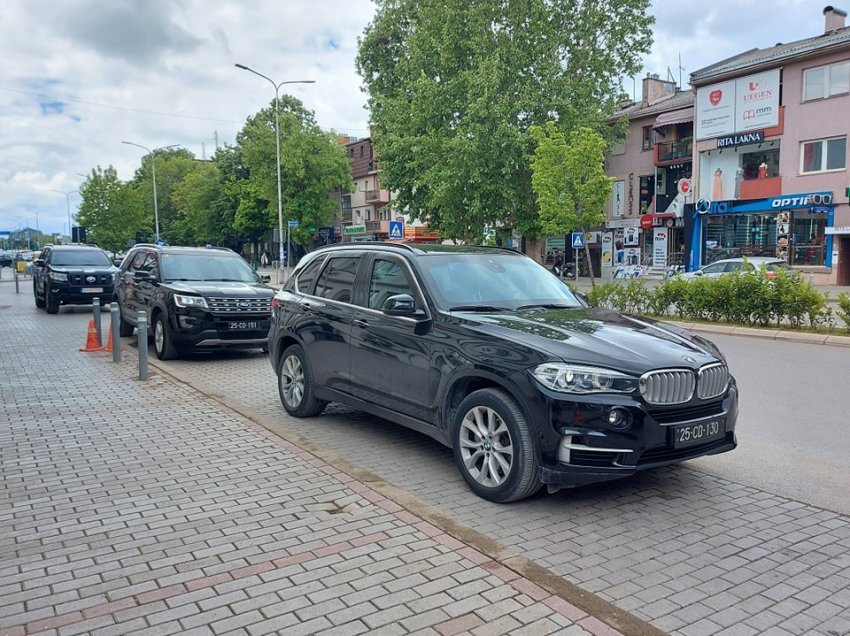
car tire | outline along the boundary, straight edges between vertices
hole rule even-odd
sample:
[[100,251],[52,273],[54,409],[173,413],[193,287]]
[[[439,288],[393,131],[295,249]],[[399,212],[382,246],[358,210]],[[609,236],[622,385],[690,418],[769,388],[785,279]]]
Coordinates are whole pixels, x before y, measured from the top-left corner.
[[52,295],[46,292],[46,310],[48,314],[58,314],[60,306],[60,302],[58,296]]
[[34,282],[33,289],[35,304],[36,308],[40,309],[45,308],[46,303],[44,299],[40,299],[37,291],[37,287]]
[[290,346],[285,350],[278,363],[277,372],[279,393],[282,405],[289,414],[299,418],[319,415],[329,403],[314,396],[314,386],[311,369],[306,354],[300,345],[295,344]]
[[163,360],[170,360],[177,357],[177,350],[173,342],[172,336],[168,327],[165,315],[161,312],[154,317],[153,325],[154,339],[154,351],[158,359]]
[[499,503],[514,501],[531,496],[541,488],[538,475],[539,453],[535,440],[529,429],[525,416],[516,401],[502,389],[488,388],[473,392],[462,401],[457,410],[452,432],[452,443],[456,462],[462,476],[472,491],[484,499]]

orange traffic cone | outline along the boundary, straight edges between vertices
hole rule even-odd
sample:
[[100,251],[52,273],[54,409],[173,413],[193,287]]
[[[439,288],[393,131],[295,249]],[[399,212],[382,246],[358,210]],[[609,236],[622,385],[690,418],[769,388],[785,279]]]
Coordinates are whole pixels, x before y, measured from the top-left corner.
[[113,352],[113,335],[111,321],[110,326],[108,334],[107,345],[99,350],[107,352]]
[[90,318],[88,329],[86,345],[79,351],[87,352],[102,351],[103,347],[98,344],[97,332],[94,320]]

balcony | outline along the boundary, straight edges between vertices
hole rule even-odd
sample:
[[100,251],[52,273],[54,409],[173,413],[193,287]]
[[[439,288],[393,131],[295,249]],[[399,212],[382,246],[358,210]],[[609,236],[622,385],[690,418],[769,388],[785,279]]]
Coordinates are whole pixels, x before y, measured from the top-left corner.
[[389,230],[389,221],[384,220],[380,221],[366,221],[365,224],[367,232],[383,234],[388,234]]
[[376,206],[380,206],[390,203],[389,190],[378,189],[380,190],[367,190],[365,193],[365,202]]
[[665,165],[679,162],[692,161],[693,149],[693,143],[691,139],[684,139],[684,140],[665,142],[659,142],[655,144],[655,165]]
[[341,217],[342,222],[347,224],[351,224],[353,220],[352,210],[349,206],[349,208],[343,208],[342,211],[342,219]]
[[739,196],[739,200],[757,199],[780,196],[782,191],[782,177],[772,177],[774,178],[756,179],[749,179],[741,182]]

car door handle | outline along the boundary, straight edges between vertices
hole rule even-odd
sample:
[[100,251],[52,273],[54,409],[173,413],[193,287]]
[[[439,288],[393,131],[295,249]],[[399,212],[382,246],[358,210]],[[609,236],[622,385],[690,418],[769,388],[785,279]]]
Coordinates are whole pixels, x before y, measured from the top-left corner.
[[364,328],[368,328],[369,324],[367,320],[363,319],[355,319],[353,322],[356,326]]

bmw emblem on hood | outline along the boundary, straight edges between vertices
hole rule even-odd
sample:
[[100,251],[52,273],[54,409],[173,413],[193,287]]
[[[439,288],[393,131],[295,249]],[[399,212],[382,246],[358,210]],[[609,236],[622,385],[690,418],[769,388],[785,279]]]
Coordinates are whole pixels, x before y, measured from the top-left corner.
[[683,356],[683,361],[688,364],[694,365],[696,364],[696,360],[689,356]]

